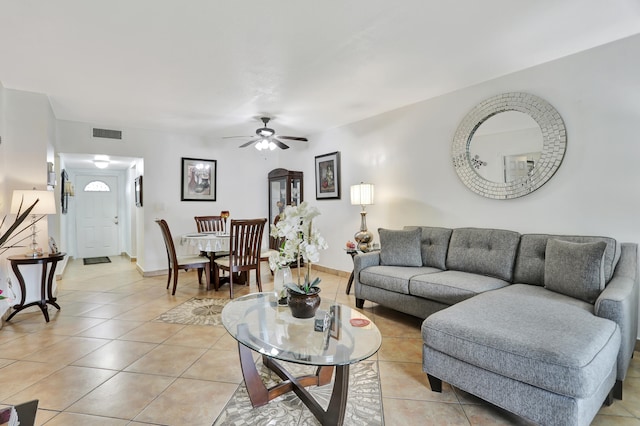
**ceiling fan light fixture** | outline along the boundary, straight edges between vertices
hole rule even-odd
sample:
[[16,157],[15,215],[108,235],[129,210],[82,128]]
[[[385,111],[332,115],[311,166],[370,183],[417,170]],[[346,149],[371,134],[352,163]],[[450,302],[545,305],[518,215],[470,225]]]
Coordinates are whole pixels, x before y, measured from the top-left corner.
[[104,169],[108,167],[110,163],[108,160],[96,159],[95,161],[94,159],[94,164],[97,168],[102,169]]
[[256,143],[255,147],[259,150],[269,149],[272,142],[271,142],[266,139],[262,139],[262,140]]
[[303,142],[308,142],[308,139],[304,137],[288,136],[278,135],[274,129],[267,127],[268,124],[271,119],[268,117],[262,117],[259,119],[263,122],[264,126],[255,130],[256,136],[230,136],[224,137],[224,139],[231,138],[241,138],[250,137],[252,139],[245,143],[240,145],[239,148],[245,148],[253,145],[258,150],[275,150],[276,147],[284,150],[290,147],[282,140],[291,140]]

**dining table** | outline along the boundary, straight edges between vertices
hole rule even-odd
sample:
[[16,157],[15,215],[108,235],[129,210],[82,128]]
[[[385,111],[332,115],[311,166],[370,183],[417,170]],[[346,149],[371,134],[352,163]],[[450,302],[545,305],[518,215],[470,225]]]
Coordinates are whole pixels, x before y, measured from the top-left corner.
[[193,233],[185,234],[181,236],[180,244],[197,248],[200,252],[204,252],[215,257],[216,253],[228,252],[230,239],[228,233],[216,232],[203,232],[199,233]]
[[[214,260],[228,254],[230,247],[230,237],[229,233],[213,231],[213,232],[198,232],[181,235],[180,240],[181,245],[195,248],[200,252],[206,255],[211,261],[211,283],[207,284],[212,284],[215,279],[215,275]],[[234,277],[234,283],[242,284],[246,284],[246,273],[241,273]],[[228,283],[228,277],[221,277],[221,283]]]

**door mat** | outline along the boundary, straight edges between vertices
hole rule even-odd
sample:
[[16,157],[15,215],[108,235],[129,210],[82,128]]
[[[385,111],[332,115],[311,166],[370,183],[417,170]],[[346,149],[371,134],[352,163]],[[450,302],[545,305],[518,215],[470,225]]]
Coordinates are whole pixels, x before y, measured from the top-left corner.
[[104,256],[102,257],[83,258],[83,261],[84,265],[88,265],[104,263],[111,263],[111,261],[108,257]]
[[[292,392],[287,393],[271,401],[264,406],[253,409],[245,385],[243,381],[212,426],[229,426],[254,424],[260,425],[296,426],[301,425],[312,426],[321,424],[296,395]],[[344,426],[384,426],[384,419],[377,361],[366,360],[350,366],[347,405],[344,422]],[[307,389],[326,410],[333,388],[333,383],[319,387],[308,387]],[[256,366],[265,384],[269,387],[281,381],[277,375],[267,368],[263,366],[260,358]],[[279,361],[294,375],[311,374],[316,367],[311,367]]]

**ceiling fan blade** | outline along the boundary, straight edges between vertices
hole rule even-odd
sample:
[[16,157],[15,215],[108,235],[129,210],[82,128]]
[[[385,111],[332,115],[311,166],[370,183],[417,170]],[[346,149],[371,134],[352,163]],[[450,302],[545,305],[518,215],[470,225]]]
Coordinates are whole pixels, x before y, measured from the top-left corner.
[[241,148],[247,147],[255,143],[256,142],[260,141],[262,139],[254,139],[250,141],[243,144],[238,147]]
[[277,138],[276,137],[272,137],[271,139],[279,148],[283,149],[287,149],[290,147],[284,143]]
[[250,135],[252,136],[234,136],[222,137],[222,139],[240,138],[252,138],[256,136],[254,135]]
[[302,141],[307,142],[309,140],[306,138],[300,137],[286,136],[282,136],[278,135],[279,138],[284,139],[291,140]]

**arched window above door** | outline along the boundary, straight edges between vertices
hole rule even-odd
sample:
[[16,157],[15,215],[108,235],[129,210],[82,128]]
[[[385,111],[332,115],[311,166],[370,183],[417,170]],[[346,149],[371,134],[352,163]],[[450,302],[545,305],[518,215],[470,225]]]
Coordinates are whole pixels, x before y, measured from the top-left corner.
[[102,181],[97,180],[89,182],[84,188],[84,192],[110,192],[111,188],[104,182]]

